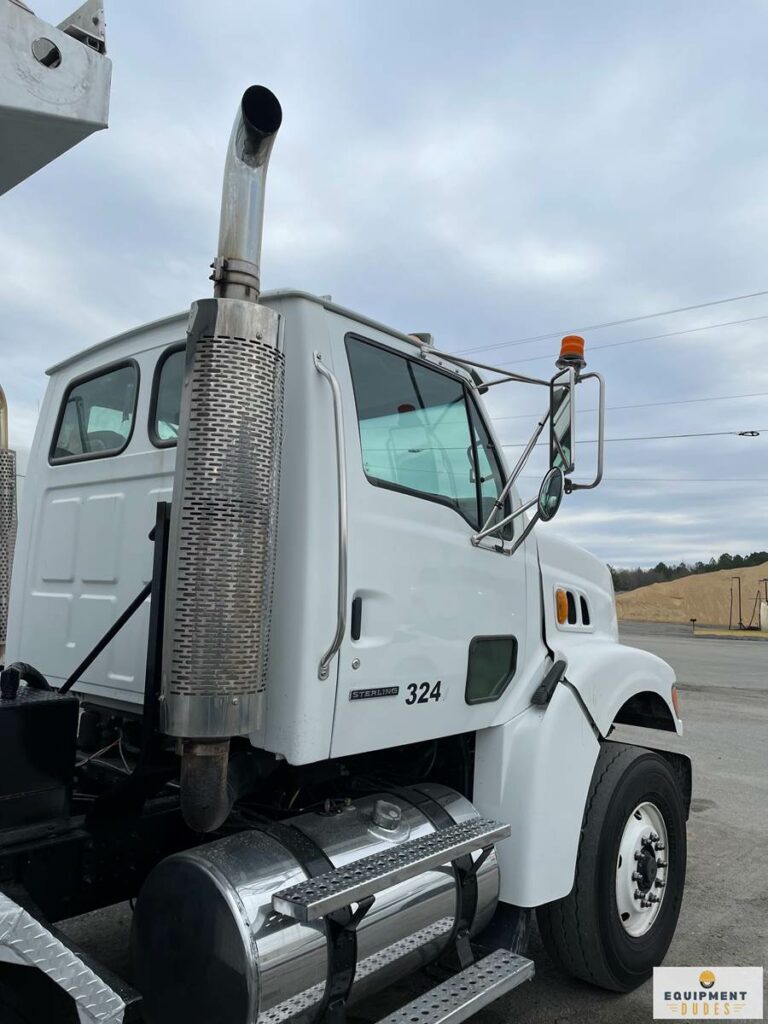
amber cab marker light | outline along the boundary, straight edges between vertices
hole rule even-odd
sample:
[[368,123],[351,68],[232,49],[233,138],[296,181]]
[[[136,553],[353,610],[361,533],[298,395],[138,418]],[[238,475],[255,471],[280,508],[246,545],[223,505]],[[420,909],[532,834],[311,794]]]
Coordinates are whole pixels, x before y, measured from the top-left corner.
[[559,588],[556,592],[556,612],[557,622],[562,625],[567,621],[568,613],[568,604],[566,592]]

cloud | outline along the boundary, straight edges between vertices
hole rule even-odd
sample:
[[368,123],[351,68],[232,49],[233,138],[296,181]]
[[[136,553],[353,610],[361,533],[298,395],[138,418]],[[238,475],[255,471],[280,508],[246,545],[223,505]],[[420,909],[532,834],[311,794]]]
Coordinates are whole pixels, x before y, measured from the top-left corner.
[[[554,0],[523,6],[488,0],[480,17],[456,0],[395,0],[380,6],[343,0],[248,3],[220,0],[214,20],[204,0],[190,0],[183,8],[112,4],[107,35],[114,65],[111,125],[2,198],[0,245],[7,256],[1,281],[0,378],[9,395],[15,439],[28,443],[49,363],[114,333],[185,307],[209,291],[208,266],[216,244],[221,166],[238,95],[251,80],[264,80],[279,93],[286,114],[270,172],[263,266],[265,287],[292,285],[325,294],[403,330],[430,330],[444,348],[459,350],[759,290],[768,236],[764,108],[767,77],[761,9],[657,1],[626,8],[601,0],[586,9]],[[768,436],[608,444],[603,487],[570,497],[555,523],[606,559],[628,565],[766,547],[763,509],[768,483],[728,483],[729,478],[768,477]],[[590,366],[606,374],[610,406],[768,390],[767,321],[601,350],[599,344],[768,313],[766,297],[591,333],[587,337]],[[608,436],[736,430],[768,426],[764,399],[609,411]],[[518,363],[520,371],[546,374],[557,346],[555,339],[485,353],[500,364],[546,355],[540,362]],[[496,418],[538,411],[541,395],[510,386],[487,395]],[[498,418],[503,443],[523,442],[534,421]],[[37,13],[59,21],[59,2],[38,0]],[[581,413],[580,436],[594,437],[595,414]],[[582,447],[579,471],[588,474],[595,448]],[[525,474],[543,471],[540,452]]]

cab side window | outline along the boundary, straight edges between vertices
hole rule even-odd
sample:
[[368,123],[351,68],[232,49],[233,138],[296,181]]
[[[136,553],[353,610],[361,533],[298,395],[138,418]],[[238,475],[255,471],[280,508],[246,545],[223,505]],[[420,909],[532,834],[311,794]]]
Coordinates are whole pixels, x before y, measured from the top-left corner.
[[357,410],[364,469],[370,483],[412,494],[451,507],[476,530],[481,524],[482,511],[487,505],[489,511],[501,488],[501,474],[481,421],[461,380],[449,373],[350,335],[346,342]]
[[133,430],[140,372],[136,363],[131,361],[91,375],[71,384],[64,397],[50,454],[51,463],[68,462],[114,455],[124,450],[130,439]]
[[185,363],[185,346],[181,345],[165,351],[159,360],[155,371],[150,408],[149,435],[152,442],[156,447],[170,447],[176,445],[179,427],[182,391]]

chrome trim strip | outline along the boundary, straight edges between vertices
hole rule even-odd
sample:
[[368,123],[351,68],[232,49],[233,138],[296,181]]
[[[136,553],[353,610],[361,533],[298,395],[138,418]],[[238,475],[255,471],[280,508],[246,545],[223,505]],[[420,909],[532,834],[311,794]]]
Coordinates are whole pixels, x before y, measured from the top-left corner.
[[339,512],[338,519],[338,590],[337,623],[336,631],[330,646],[321,659],[318,668],[318,679],[323,680],[328,678],[332,659],[338,652],[343,639],[346,627],[348,538],[347,483],[344,444],[344,429],[341,390],[336,375],[322,363],[322,358],[320,352],[314,352],[313,357],[315,368],[328,381],[331,388],[333,403],[337,466],[337,492]]

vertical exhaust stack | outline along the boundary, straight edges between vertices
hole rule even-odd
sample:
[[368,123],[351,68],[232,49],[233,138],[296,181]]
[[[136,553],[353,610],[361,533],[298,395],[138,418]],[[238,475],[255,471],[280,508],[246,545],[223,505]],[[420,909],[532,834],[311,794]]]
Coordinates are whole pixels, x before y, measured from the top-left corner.
[[229,812],[226,777],[230,738],[259,731],[262,722],[268,649],[276,527],[283,396],[283,357],[279,315],[258,303],[265,179],[270,152],[282,119],[280,103],[268,89],[256,85],[245,91],[234,123],[225,166],[218,253],[213,265],[215,297],[198,301],[191,307],[171,517],[162,672],[162,731],[182,741],[181,802],[186,822],[203,833],[215,829]]
[[16,506],[16,453],[9,448],[8,415],[6,397],[0,386],[0,663],[4,662],[7,630],[11,573],[15,543],[17,519]]

